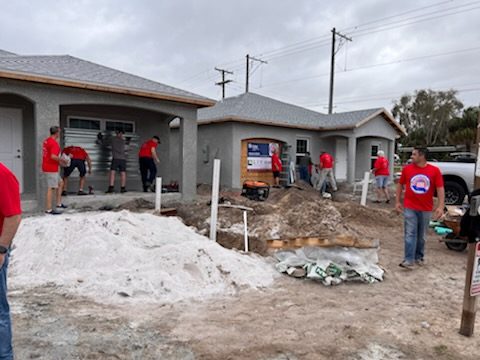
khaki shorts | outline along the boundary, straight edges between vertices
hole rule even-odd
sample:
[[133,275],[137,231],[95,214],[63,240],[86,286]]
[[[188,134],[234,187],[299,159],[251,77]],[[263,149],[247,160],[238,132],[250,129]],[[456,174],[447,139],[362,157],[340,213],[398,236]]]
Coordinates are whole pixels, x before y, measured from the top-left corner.
[[58,188],[61,181],[60,177],[58,173],[44,173],[46,184],[48,188]]

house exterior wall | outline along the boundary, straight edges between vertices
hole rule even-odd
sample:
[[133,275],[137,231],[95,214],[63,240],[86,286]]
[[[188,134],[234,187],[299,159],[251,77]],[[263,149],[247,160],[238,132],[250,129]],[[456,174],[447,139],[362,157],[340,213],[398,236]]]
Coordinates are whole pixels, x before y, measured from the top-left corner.
[[[197,110],[195,106],[185,104],[119,94],[85,90],[51,85],[40,84],[14,80],[0,79],[0,94],[5,93],[20,95],[27,98],[34,103],[35,124],[33,135],[35,146],[33,150],[36,155],[32,165],[37,174],[40,170],[42,148],[42,142],[49,134],[49,127],[53,125],[60,125],[61,118],[60,109],[62,105],[91,104],[118,106],[125,106],[152,111],[175,116],[182,118],[182,127],[185,131],[181,132],[181,153],[186,162],[171,164],[181,169],[182,180],[180,190],[184,198],[193,198],[196,193],[196,168]],[[37,177],[36,184],[37,199],[42,203],[44,190],[41,183]],[[151,124],[145,124],[143,135],[150,135],[152,129]],[[166,148],[170,146],[165,143]]]

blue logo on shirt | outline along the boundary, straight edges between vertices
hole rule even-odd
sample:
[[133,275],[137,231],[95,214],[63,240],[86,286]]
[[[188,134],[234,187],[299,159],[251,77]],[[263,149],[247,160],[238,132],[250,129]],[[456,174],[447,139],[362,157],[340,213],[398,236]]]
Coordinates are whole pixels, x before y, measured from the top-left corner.
[[430,188],[430,180],[427,175],[420,174],[411,178],[410,183],[410,187],[413,192],[417,194],[424,194],[428,192]]

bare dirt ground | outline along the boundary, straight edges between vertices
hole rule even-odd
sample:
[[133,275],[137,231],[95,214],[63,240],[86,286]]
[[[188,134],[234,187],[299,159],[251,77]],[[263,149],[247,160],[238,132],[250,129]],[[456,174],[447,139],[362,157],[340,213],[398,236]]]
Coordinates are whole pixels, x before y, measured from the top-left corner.
[[[479,359],[480,335],[467,339],[458,334],[463,294],[466,254],[453,252],[440,243],[436,235],[430,233],[426,251],[427,266],[410,271],[398,267],[403,252],[402,235],[402,220],[390,206],[382,205],[364,209],[352,202],[333,202],[333,219],[340,213],[339,229],[353,232],[360,236],[381,239],[380,262],[386,271],[384,282],[371,285],[359,284],[347,284],[328,288],[312,281],[281,277],[271,288],[254,291],[241,291],[231,297],[214,298],[206,302],[188,302],[171,305],[111,306],[96,303],[89,299],[73,296],[54,286],[47,286],[31,290],[15,289],[10,294],[14,324],[16,359],[267,359]],[[272,199],[258,206],[268,207],[285,198],[285,194],[272,194]],[[200,201],[189,206],[198,214],[204,203]],[[261,247],[262,239],[271,235],[257,234],[256,241]],[[199,215],[198,225],[205,221],[206,212]],[[314,210],[329,208],[332,203],[325,203]],[[297,214],[305,217],[311,206]],[[299,199],[294,196],[289,204],[293,206]],[[320,228],[333,234],[324,223]],[[322,223],[323,213],[315,222]],[[261,218],[257,224],[265,224]],[[287,217],[290,211],[284,210]]]

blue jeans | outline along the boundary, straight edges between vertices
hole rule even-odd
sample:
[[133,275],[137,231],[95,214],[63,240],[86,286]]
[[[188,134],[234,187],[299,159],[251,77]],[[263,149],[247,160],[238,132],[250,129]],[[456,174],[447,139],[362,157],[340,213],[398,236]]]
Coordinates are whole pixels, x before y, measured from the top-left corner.
[[8,254],[3,265],[0,269],[0,360],[13,360],[12,336],[11,325],[10,311],[9,306],[7,299],[7,276],[8,258]]
[[308,183],[310,183],[310,177],[308,169],[308,167],[302,166],[299,169],[300,175],[300,179]]
[[428,228],[431,216],[431,212],[419,211],[405,208],[404,211],[404,230],[405,252],[405,256],[404,260],[409,263],[413,263],[415,261],[420,261],[424,259],[425,236]]

